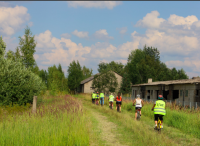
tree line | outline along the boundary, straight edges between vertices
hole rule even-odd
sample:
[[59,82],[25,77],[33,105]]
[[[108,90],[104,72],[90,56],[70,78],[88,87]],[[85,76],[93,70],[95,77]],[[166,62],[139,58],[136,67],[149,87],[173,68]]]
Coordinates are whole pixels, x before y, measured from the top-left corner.
[[[80,82],[89,77],[93,75],[93,70],[88,68],[85,66],[82,67],[78,61],[73,60],[69,65],[67,71],[67,75],[65,75],[63,70],[61,64],[51,66],[46,70],[42,69],[40,70],[34,58],[35,49],[37,44],[31,31],[29,27],[27,26],[24,33],[24,37],[19,37],[19,45],[14,52],[10,50],[6,53],[6,45],[1,36],[0,39],[0,100],[1,104],[5,105],[12,104],[18,104],[22,105],[28,103],[32,103],[32,99],[34,95],[38,95],[45,92],[48,89],[53,96],[57,92],[62,91],[74,93],[80,85]],[[106,63],[102,62],[98,64],[98,70],[100,74],[94,75],[93,86],[95,90],[107,92],[115,92],[118,85],[117,79],[111,71],[113,71],[122,76],[122,81],[120,84],[120,92],[125,93],[130,93],[131,89],[131,84],[135,84],[146,83],[149,77],[156,81],[161,81],[181,79],[187,79],[188,77],[183,69],[178,70],[175,68],[170,69],[164,63],[160,61],[160,53],[158,49],[153,47],[148,47],[145,45],[143,49],[138,49],[131,51],[127,59],[127,64],[123,64],[119,62],[111,61],[110,63]]]

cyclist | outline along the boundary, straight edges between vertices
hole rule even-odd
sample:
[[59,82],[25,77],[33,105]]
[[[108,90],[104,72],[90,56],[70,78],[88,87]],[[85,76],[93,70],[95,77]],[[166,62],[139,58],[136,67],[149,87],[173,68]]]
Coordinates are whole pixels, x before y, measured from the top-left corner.
[[111,105],[113,110],[113,105],[114,97],[112,93],[111,92],[111,96],[110,94],[108,101],[109,99],[109,108]]
[[104,95],[103,90],[100,94],[100,103],[102,107],[104,104]]
[[165,102],[163,101],[163,97],[164,96],[160,95],[159,94],[158,99],[155,103],[152,108],[153,111],[154,109],[154,114],[155,128],[156,128],[157,126],[158,116],[161,121],[161,128],[163,128],[163,116],[166,115],[166,111]]
[[137,118],[137,111],[140,111],[140,117],[141,115],[141,110],[143,105],[144,107],[144,103],[142,99],[140,99],[140,95],[138,94],[137,93],[137,97],[133,102],[133,106],[136,102],[135,109],[135,121]]
[[99,105],[99,95],[97,91],[96,96],[96,104]]
[[122,97],[119,95],[121,95],[119,91],[118,93],[118,97],[117,95],[115,101],[116,99],[116,109],[117,111],[117,106],[119,106],[120,113],[121,111]]
[[95,101],[96,95],[94,91],[92,94],[92,103],[95,104]]

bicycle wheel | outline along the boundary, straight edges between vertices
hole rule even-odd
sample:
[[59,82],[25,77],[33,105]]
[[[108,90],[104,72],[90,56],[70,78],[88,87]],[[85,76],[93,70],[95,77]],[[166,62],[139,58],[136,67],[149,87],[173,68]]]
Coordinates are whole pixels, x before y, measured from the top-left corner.
[[140,118],[140,111],[138,109],[137,114],[137,119],[139,122]]
[[158,133],[161,133],[161,121],[162,120],[158,119],[157,127]]

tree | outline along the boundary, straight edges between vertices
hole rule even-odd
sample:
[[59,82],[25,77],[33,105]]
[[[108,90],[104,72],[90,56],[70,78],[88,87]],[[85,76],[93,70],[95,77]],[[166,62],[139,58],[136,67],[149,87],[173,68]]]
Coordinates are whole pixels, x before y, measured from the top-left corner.
[[99,68],[98,69],[99,73],[104,72],[102,71],[107,71],[111,70],[117,73],[118,73],[118,74],[123,76],[124,70],[124,66],[120,61],[119,63],[117,62],[111,61],[110,63],[106,63],[102,62],[98,64]]
[[96,90],[95,91],[101,92],[102,90],[104,93],[115,92],[116,92],[118,88],[118,84],[117,79],[114,73],[115,72],[109,71],[103,70],[105,71],[103,71],[99,74],[95,75],[92,83],[92,87]]
[[20,51],[21,55],[22,61],[26,68],[31,68],[31,71],[36,65],[36,63],[33,54],[34,56],[35,51],[36,43],[34,39],[34,36],[32,36],[32,33],[29,27],[27,26],[25,30],[25,32],[24,37],[19,37],[20,42],[19,43],[19,47],[17,47],[17,51],[19,51],[19,52],[16,52],[17,55],[19,55],[19,53]]
[[184,79],[188,78],[188,77],[183,70],[177,71],[174,67],[172,70],[168,68],[167,67],[165,64],[160,61],[160,54],[158,48],[148,47],[145,45],[143,49],[138,49],[131,51],[131,52],[128,58],[128,62],[126,66],[125,65],[125,69],[129,76],[131,81],[133,84],[146,83],[148,80],[148,78],[152,78],[154,82],[155,81],[162,81],[171,80]]
[[84,65],[82,69],[83,75],[83,80],[92,76],[92,72],[93,70],[86,67]]
[[67,72],[68,70],[68,86],[71,91],[76,92],[77,88],[79,87],[80,83],[83,79],[83,73],[81,67],[79,63],[79,61],[77,61],[77,63],[74,61],[72,61],[69,66]]
[[2,35],[0,38],[0,57],[4,57],[5,53],[6,45],[2,38]]
[[9,51],[7,52],[9,53],[5,54],[5,46],[6,46],[1,37],[0,39],[0,89],[0,101],[1,105],[17,104],[22,105],[28,103],[32,103],[34,94],[35,95],[39,95],[42,90],[45,90],[45,86],[42,82],[42,80],[29,69],[25,68],[21,61],[15,60],[13,60],[13,52]]
[[131,92],[131,84],[130,77],[129,79],[128,73],[124,73],[121,84],[120,91],[121,93],[126,94]]

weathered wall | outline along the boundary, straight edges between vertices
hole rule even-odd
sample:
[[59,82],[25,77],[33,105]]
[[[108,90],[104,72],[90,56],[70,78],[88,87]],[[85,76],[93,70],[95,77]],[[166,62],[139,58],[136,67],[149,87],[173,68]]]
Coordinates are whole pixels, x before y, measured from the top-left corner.
[[[95,91],[89,87],[92,87],[92,84],[93,80],[90,81],[84,84],[84,92],[82,93],[91,93]],[[116,92],[118,92],[121,84],[122,78],[123,77],[114,72],[115,75],[117,79],[118,85],[117,90],[116,88]]]
[[94,92],[94,89],[90,88],[91,86],[92,88],[92,84],[93,80],[90,81],[84,84],[84,93],[90,93]]
[[[157,85],[147,86],[145,88],[145,94],[144,99],[147,99],[147,96],[150,95],[150,99],[155,99],[153,100],[157,99],[157,92],[159,92],[158,90],[170,91],[169,92],[168,96],[167,94],[167,99],[170,100],[174,99],[173,98],[173,90],[179,90],[179,97],[175,97],[177,98],[176,101],[178,102],[180,102],[178,101],[183,102],[183,93],[181,96],[181,90],[184,90],[184,101],[189,103],[190,102],[195,102],[197,101],[196,96],[196,87],[197,89],[196,85],[192,84],[176,84],[172,85],[168,85],[162,86],[162,89],[161,86]],[[132,87],[132,93],[142,94],[141,91],[141,87],[134,87],[136,86]],[[150,90],[150,94],[146,91]],[[131,94],[133,95],[131,96],[135,98],[135,95]],[[186,93],[186,92],[188,92],[187,96]],[[133,91],[134,89],[134,93]],[[162,95],[162,92],[161,93]]]

